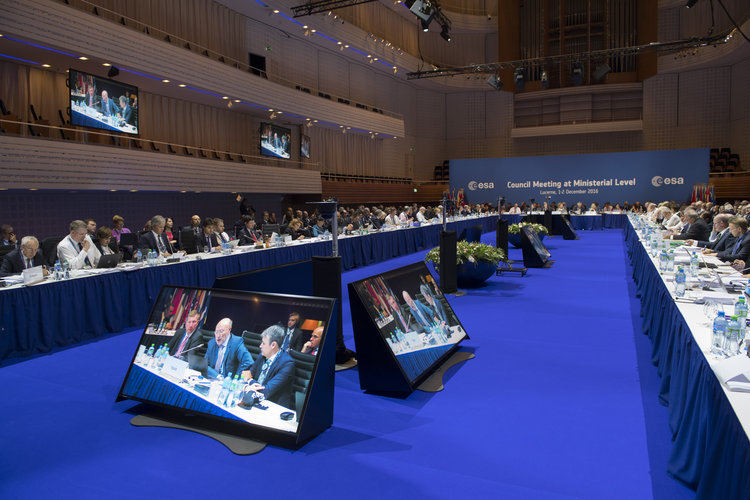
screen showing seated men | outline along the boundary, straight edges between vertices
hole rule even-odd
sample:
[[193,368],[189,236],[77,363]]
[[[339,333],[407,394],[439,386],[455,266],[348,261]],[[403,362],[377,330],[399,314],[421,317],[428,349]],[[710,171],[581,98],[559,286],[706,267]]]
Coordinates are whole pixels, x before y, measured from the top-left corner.
[[323,344],[332,309],[333,299],[212,289],[164,286],[156,302],[120,391],[120,397],[201,413],[211,417],[230,420],[286,433],[296,433],[305,411],[309,387],[317,369],[319,349]]
[[261,123],[260,133],[261,151],[261,155],[289,159],[291,147],[291,129],[280,127],[267,123]]
[[300,156],[309,159],[310,157],[310,137],[306,135],[302,135],[300,142]]
[[524,226],[520,229],[525,233],[538,255],[546,261],[552,256],[532,227],[528,226]]
[[423,373],[434,365],[458,343],[468,336],[431,274],[422,261],[353,283],[354,288],[380,333],[399,363],[403,371],[412,382]]
[[71,125],[95,128],[138,135],[138,88],[134,86],[99,77],[70,68],[68,80],[70,95]]

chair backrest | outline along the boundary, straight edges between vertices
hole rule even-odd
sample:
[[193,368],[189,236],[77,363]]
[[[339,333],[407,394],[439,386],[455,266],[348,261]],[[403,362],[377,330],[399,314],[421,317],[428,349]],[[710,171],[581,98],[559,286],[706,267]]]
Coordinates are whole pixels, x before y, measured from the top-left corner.
[[273,233],[275,232],[275,233],[279,234],[280,229],[280,225],[278,224],[264,224],[262,228],[262,235],[265,237],[269,236]]
[[294,361],[295,365],[295,371],[293,385],[292,389],[295,395],[295,410],[298,414],[301,412],[307,390],[311,379],[316,356],[302,353],[290,349],[288,352]]
[[0,265],[1,265],[4,259],[5,255],[14,250],[16,248],[12,245],[0,245]]
[[243,340],[247,349],[251,354],[254,361],[261,355],[260,352],[261,334],[245,330],[242,335]]
[[49,237],[44,239],[41,243],[41,251],[44,258],[48,266],[54,266],[54,264],[57,259],[57,246],[62,239],[62,237]]
[[196,239],[195,234],[192,229],[182,229],[180,232],[180,236],[179,240],[180,248],[188,254],[193,254],[198,252]]
[[138,235],[135,233],[123,233],[120,235],[119,246],[136,246],[138,242]]

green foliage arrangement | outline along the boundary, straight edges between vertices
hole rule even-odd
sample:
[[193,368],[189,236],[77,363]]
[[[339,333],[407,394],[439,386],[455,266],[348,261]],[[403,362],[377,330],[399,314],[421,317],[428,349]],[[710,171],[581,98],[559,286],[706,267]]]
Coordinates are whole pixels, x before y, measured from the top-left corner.
[[534,230],[537,234],[541,234],[548,235],[548,230],[544,225],[536,223],[520,222],[522,223],[509,225],[508,230],[509,234],[516,234],[520,232],[521,227],[530,225]]
[[[459,241],[457,244],[457,265],[466,262],[472,262],[483,261],[490,262],[496,265],[501,261],[506,262],[506,255],[502,250],[490,245],[474,242]],[[425,257],[425,262],[432,262],[435,266],[439,266],[439,259],[440,255],[439,246],[429,251]]]

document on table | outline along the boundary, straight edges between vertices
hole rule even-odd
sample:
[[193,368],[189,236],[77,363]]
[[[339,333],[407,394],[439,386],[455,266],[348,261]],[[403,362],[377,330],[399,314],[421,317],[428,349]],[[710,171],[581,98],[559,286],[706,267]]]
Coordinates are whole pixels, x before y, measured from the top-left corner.
[[721,382],[725,384],[730,391],[745,392],[750,392],[750,358],[741,354],[720,361],[713,366],[714,372]]

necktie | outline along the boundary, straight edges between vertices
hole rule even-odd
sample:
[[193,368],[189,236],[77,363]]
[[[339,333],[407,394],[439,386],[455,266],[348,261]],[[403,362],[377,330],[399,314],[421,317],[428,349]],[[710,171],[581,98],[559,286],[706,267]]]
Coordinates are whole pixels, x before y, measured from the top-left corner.
[[161,237],[161,235],[157,235],[156,240],[157,238],[157,246],[160,253],[166,253],[166,249]]
[[288,330],[283,342],[283,344],[281,350],[286,351],[288,350],[292,334],[290,330]]
[[270,360],[267,359],[263,364],[261,373],[258,379],[258,383],[262,385],[264,383],[268,373],[271,364]]
[[33,267],[33,264],[32,259],[28,258],[26,260],[26,268],[29,269]]
[[687,232],[690,226],[689,222],[688,224],[685,224],[684,228],[683,226],[682,234],[688,233]]
[[174,356],[179,358],[180,357],[181,357],[182,352],[190,336],[190,334],[186,333],[182,341],[179,346],[177,351]]
[[[91,266],[91,263],[87,255],[84,260],[85,264],[89,266]],[[83,246],[82,243],[78,243],[79,252],[83,250]]]
[[226,348],[226,346],[221,346],[220,345],[215,368],[218,372],[223,374],[223,361],[224,355]]

